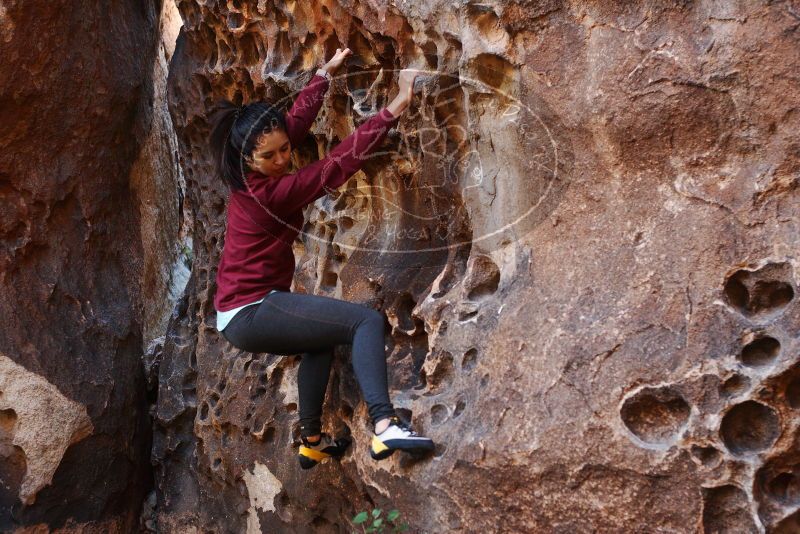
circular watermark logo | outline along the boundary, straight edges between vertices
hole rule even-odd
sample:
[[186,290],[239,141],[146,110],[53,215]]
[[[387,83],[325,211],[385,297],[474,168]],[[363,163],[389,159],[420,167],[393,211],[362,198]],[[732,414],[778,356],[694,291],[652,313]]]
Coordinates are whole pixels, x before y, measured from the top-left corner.
[[[310,223],[296,227],[279,214],[280,210],[253,195],[268,216],[296,233],[308,245],[316,242],[321,249],[330,249],[337,258],[359,263],[429,267],[446,264],[454,250],[470,246],[487,253],[521,238],[549,216],[560,201],[569,184],[573,158],[564,127],[543,100],[533,93],[521,94],[525,87],[488,67],[481,67],[481,79],[418,69],[412,102],[380,144],[369,140],[369,132],[358,127],[386,107],[396,73],[385,70],[362,70],[333,77],[329,91],[333,90],[332,107],[326,110],[321,130],[328,129],[324,151],[328,162],[314,165],[315,173],[293,171],[276,180],[319,180],[319,196],[309,214]],[[322,182],[326,165],[338,165],[345,157],[350,165],[356,157],[359,171],[337,187]],[[336,155],[337,136],[358,135],[357,149]],[[296,91],[275,105],[294,100],[293,106],[302,105]],[[357,131],[340,132],[352,123]]]

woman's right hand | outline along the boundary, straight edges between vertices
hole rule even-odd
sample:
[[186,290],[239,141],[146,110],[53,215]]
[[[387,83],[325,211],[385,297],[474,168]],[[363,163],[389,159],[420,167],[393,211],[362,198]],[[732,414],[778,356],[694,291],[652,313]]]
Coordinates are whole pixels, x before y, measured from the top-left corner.
[[396,116],[403,112],[409,106],[413,99],[413,90],[414,82],[419,73],[416,69],[404,69],[400,71],[398,83],[399,89],[398,94],[391,103],[387,106],[392,114]]
[[404,95],[408,103],[410,104],[413,98],[413,90],[414,82],[419,73],[417,70],[411,69],[402,69],[399,75],[399,95]]

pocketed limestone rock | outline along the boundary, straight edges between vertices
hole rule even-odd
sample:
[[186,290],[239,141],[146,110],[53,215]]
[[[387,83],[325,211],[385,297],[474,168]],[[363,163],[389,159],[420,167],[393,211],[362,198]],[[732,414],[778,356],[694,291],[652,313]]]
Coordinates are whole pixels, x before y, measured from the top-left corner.
[[[155,442],[160,523],[167,533],[195,524],[208,531],[240,532],[257,523],[263,532],[340,532],[358,510],[398,508],[416,532],[791,532],[797,523],[800,314],[797,259],[800,151],[797,141],[798,14],[786,3],[676,2],[376,2],[177,3],[185,24],[171,66],[169,100],[193,205],[197,258],[189,288],[168,329],[163,353]],[[355,446],[342,460],[315,467],[314,484],[295,466],[296,406],[287,390],[296,386],[293,357],[238,352],[214,331],[213,279],[224,241],[226,192],[206,145],[210,105],[221,96],[243,103],[262,98],[288,105],[316,67],[345,45],[354,52],[332,84],[311,134],[295,148],[297,166],[313,162],[394,96],[398,68],[413,67],[426,71],[411,107],[388,137],[384,151],[338,190],[314,202],[296,245],[295,289],[355,301],[386,315],[390,393],[399,413],[438,444],[432,456],[420,460],[400,454],[376,463],[368,456],[370,430],[347,347],[339,347],[326,400],[325,431],[352,433]],[[249,489],[262,465],[281,485],[271,504],[257,505],[264,488]]]

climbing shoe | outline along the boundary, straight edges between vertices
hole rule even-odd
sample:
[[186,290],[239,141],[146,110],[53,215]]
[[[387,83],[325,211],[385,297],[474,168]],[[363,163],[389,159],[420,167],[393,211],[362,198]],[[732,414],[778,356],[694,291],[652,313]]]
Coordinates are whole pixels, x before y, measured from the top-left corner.
[[337,458],[342,456],[352,441],[347,437],[343,437],[335,439],[331,438],[327,433],[321,433],[320,441],[313,444],[308,441],[305,437],[301,437],[302,443],[299,449],[298,458],[302,469],[310,469],[326,458],[332,457]]
[[414,457],[434,449],[434,442],[429,438],[420,436],[406,423],[401,420],[396,416],[392,416],[388,427],[382,432],[373,436],[370,447],[370,453],[373,459],[380,460],[389,457],[396,450],[402,450],[411,453]]

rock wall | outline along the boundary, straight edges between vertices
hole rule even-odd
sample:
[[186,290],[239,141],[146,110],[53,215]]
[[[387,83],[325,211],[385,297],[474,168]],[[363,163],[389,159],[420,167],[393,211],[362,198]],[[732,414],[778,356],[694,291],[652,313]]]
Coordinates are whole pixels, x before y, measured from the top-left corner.
[[141,360],[144,298],[140,293],[144,252],[140,235],[139,199],[129,184],[131,170],[151,127],[152,72],[157,41],[160,3],[124,1],[104,5],[75,2],[11,1],[0,3],[0,125],[0,314],[4,322],[0,335],[0,532],[128,532],[135,531],[142,499],[152,480],[148,457],[151,441]]
[[[196,2],[177,2],[184,24],[170,69],[170,111],[178,133],[194,227],[195,258],[189,285],[170,322],[163,347],[154,442],[159,526],[165,532],[345,532],[350,515],[373,505],[398,508],[417,532],[796,532],[800,526],[798,303],[798,86],[800,11],[790,2],[525,2],[388,2],[384,1]],[[352,432],[356,444],[344,459],[301,473],[296,462],[296,358],[238,352],[216,333],[213,303],[215,271],[224,242],[226,189],[213,172],[206,141],[209,111],[216,98],[289,100],[322,62],[343,45],[355,52],[333,85],[312,135],[297,149],[297,166],[313,161],[391,97],[398,69],[411,66],[432,72],[413,107],[387,141],[387,150],[344,186],[307,209],[308,222],[296,244],[297,270],[293,290],[328,295],[368,305],[385,312],[392,397],[400,412],[439,444],[432,457],[417,460],[398,454],[381,463],[368,458],[369,427],[345,346],[340,349],[327,397],[325,430]]]
[[169,316],[188,279],[192,247],[189,223],[191,219],[187,214],[188,208],[183,199],[185,186],[181,169],[175,132],[167,107],[166,90],[168,67],[182,21],[172,0],[162,2],[158,25],[158,48],[153,56],[152,71],[149,75],[152,80],[152,93],[150,97],[150,106],[141,110],[145,115],[139,119],[147,124],[147,137],[142,141],[138,156],[130,173],[130,186],[138,201],[141,240],[143,251],[141,291],[148,297],[143,300],[143,344],[147,347],[157,343],[164,334]]

